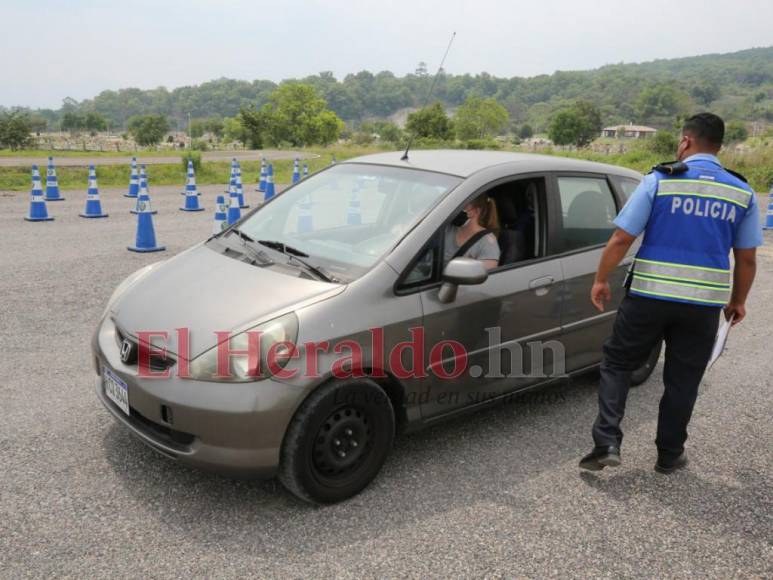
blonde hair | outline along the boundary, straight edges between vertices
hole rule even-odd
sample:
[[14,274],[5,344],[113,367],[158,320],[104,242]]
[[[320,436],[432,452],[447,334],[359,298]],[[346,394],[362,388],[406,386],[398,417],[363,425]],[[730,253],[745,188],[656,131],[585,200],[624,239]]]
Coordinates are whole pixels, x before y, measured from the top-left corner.
[[482,194],[470,203],[471,205],[479,210],[479,214],[478,221],[480,226],[493,231],[495,235],[498,235],[500,227],[497,208],[494,199],[488,196],[488,194]]

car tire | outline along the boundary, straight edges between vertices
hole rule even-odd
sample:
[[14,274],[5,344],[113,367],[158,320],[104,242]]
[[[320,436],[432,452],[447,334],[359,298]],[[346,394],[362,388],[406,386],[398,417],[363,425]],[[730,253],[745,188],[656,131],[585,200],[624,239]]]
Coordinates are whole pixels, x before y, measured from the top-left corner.
[[663,341],[660,339],[652,350],[644,364],[632,372],[631,377],[631,386],[638,386],[644,383],[651,375],[659,359],[663,345]]
[[278,478],[285,488],[300,499],[317,504],[335,503],[356,495],[374,479],[380,470],[393,444],[395,433],[395,417],[390,399],[379,385],[368,378],[348,381],[337,381],[324,385],[309,395],[299,408],[289,426],[282,445]]

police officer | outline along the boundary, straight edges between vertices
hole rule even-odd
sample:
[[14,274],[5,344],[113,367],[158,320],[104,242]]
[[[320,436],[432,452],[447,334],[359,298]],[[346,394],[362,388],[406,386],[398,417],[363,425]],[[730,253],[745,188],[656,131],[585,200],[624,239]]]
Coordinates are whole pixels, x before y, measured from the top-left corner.
[[[645,234],[626,283],[627,291],[617,313],[612,336],[604,342],[598,402],[600,407],[592,430],[595,447],[580,462],[581,468],[593,471],[620,465],[621,427],[632,370],[641,366],[661,339],[665,339],[664,393],[660,402],[656,442],[658,454],[655,470],[667,474],[688,464],[684,446],[698,388],[711,354],[718,327],[720,310],[737,325],[746,315],[745,303],[756,272],[756,249],[763,241],[756,196],[742,176],[722,167],[716,156],[724,138],[724,122],[712,113],[701,113],[686,120],[677,151],[678,161],[656,166],[642,181],[614,222],[617,227],[603,252],[591,292],[591,301],[600,312],[612,296],[608,279],[639,234]],[[735,261],[731,284],[729,253],[732,247]]]

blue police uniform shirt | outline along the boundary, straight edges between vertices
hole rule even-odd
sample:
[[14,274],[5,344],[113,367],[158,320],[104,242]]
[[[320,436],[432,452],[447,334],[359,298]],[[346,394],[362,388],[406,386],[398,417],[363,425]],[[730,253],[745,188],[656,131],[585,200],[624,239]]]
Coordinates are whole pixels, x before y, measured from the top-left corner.
[[[615,225],[633,236],[637,237],[643,233],[646,228],[650,215],[658,183],[657,177],[653,173],[646,175],[631,195],[629,199],[614,221]],[[737,249],[743,249],[754,248],[762,245],[763,239],[758,205],[756,195],[752,195],[748,209],[738,227],[733,245]],[[695,154],[684,160],[685,162],[698,161],[712,163],[722,167],[716,156],[709,154]]]

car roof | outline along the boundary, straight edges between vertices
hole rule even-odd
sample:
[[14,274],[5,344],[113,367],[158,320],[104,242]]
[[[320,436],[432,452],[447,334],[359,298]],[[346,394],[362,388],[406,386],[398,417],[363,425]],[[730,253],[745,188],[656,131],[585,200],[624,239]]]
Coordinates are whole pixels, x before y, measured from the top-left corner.
[[408,160],[402,160],[403,151],[377,153],[358,157],[347,160],[342,163],[353,163],[374,164],[416,169],[444,173],[466,178],[478,171],[497,165],[508,163],[516,163],[523,166],[522,172],[545,171],[576,171],[612,174],[638,179],[642,176],[637,172],[623,167],[577,159],[555,156],[513,152],[470,150],[417,150],[409,152]]

